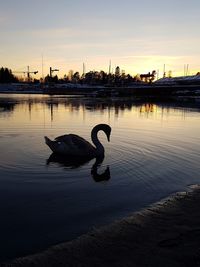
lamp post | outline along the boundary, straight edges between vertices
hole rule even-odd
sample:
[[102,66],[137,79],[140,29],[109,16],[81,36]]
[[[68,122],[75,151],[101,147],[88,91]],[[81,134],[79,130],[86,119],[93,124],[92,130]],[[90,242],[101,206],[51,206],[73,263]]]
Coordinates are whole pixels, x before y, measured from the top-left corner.
[[53,72],[56,72],[60,70],[58,69],[52,69],[52,67],[50,67],[50,77],[52,77]]

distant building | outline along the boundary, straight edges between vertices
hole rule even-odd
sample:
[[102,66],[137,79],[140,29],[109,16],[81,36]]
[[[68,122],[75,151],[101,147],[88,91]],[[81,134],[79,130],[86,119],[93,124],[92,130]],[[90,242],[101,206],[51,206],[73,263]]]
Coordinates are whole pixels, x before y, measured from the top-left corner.
[[200,73],[195,74],[197,75],[188,76],[172,77],[174,78],[166,77],[162,78],[156,81],[155,80],[155,84],[164,85],[175,85],[186,84],[184,85],[191,84],[200,84]]
[[68,75],[68,80],[71,81],[73,77],[74,73],[74,71],[73,70],[69,70]]
[[118,65],[115,70],[115,76],[120,76],[120,67]]
[[140,74],[140,77],[141,81],[146,82],[148,83],[153,81],[155,78],[156,72],[154,69],[154,72],[153,70],[151,74],[150,72],[146,74]]

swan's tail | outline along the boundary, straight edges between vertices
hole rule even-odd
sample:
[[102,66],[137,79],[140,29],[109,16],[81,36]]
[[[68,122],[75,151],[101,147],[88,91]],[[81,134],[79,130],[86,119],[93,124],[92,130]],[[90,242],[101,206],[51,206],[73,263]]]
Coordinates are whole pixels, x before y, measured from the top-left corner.
[[46,136],[44,136],[45,142],[48,146],[52,141]]
[[54,152],[56,152],[58,148],[58,143],[55,141],[50,140],[47,136],[44,136],[45,142],[50,149]]

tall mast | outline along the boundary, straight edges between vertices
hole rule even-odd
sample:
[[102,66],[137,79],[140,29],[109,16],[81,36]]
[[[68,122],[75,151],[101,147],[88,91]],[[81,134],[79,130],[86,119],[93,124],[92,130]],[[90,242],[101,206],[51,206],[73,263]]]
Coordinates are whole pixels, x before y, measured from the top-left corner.
[[111,72],[111,59],[109,62],[109,75]]
[[85,76],[85,63],[83,63],[83,76]]
[[29,66],[27,66],[27,74],[28,82],[30,82],[30,75]]
[[42,82],[44,82],[44,71],[43,66],[44,68],[43,59],[43,52],[42,54]]
[[187,64],[187,77],[189,74],[189,64]]
[[165,65],[164,63],[163,74],[163,78],[167,77],[166,76]]

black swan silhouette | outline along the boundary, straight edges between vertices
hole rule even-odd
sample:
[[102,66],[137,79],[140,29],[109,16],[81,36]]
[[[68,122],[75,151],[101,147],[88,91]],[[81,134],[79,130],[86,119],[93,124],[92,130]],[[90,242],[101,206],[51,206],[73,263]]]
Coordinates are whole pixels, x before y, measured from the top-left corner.
[[97,135],[100,130],[102,130],[106,135],[109,142],[110,140],[111,128],[109,125],[105,124],[98,124],[92,129],[91,133],[91,137],[92,141],[95,146],[95,147],[86,140],[83,138],[77,135],[73,134],[64,135],[57,137],[53,141],[49,139],[49,138],[45,136],[45,142],[54,153],[62,155],[66,155],[82,157],[88,157],[92,158],[102,156],[104,156],[104,148],[100,141],[99,140]]

